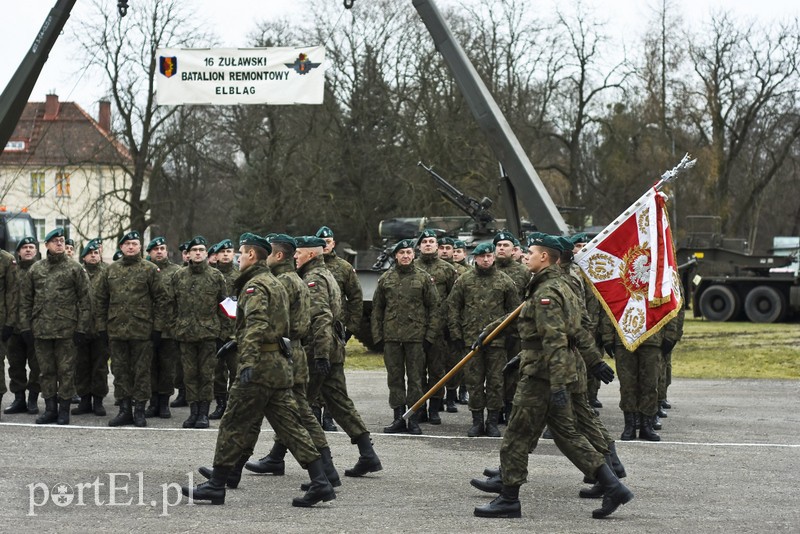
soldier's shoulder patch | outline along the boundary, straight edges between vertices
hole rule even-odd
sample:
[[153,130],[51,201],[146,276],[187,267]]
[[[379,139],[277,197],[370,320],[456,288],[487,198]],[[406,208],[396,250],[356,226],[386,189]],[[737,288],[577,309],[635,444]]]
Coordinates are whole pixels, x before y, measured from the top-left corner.
[[246,294],[251,294],[255,292],[255,288],[253,287],[247,287],[245,291]]
[[12,260],[12,265],[16,265],[17,263],[17,261],[16,260]]
[[541,298],[540,300],[540,304],[543,305],[550,305],[551,303],[551,299],[549,298]]
[[309,282],[308,281],[307,285],[309,288],[313,288],[316,287],[317,283],[313,281]]
[[156,267],[156,272],[159,273],[161,272],[161,269],[158,267]]

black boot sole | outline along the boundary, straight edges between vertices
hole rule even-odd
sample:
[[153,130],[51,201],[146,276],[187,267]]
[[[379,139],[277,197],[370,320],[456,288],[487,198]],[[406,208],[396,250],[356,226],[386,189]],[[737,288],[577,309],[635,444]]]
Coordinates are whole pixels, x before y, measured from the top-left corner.
[[277,468],[266,467],[257,462],[248,462],[244,465],[246,470],[259,474],[270,474],[276,476],[285,476],[285,466]]
[[382,465],[379,460],[377,463],[373,463],[366,467],[361,467],[357,469],[358,463],[353,468],[345,470],[344,475],[350,477],[360,477],[365,475],[369,473],[377,472],[383,470]]
[[[626,488],[624,492],[619,492],[619,494],[611,496],[612,502],[610,507],[597,509],[592,512],[592,517],[596,519],[601,519],[609,516],[620,506],[629,502],[634,499],[634,494]],[[604,505],[606,504],[605,501],[606,496],[604,496]]]
[[301,498],[294,498],[292,501],[292,506],[297,507],[312,507],[320,502],[328,502],[336,499],[336,494],[332,491],[319,498],[316,498],[310,501],[306,501]]
[[220,497],[208,498],[199,498],[193,494],[190,496],[189,488],[185,487],[181,487],[181,491],[184,496],[191,497],[195,503],[205,501],[210,501],[210,505],[224,505],[225,500],[225,496]]

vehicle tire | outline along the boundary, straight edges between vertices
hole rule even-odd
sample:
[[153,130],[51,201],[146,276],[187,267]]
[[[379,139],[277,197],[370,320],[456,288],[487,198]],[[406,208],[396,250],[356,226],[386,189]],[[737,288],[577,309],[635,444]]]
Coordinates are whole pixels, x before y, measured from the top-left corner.
[[787,309],[785,297],[775,289],[771,287],[762,285],[754,288],[746,295],[744,306],[745,313],[750,320],[755,323],[771,323],[779,321],[783,319]]
[[728,287],[723,285],[711,285],[701,295],[699,301],[699,306],[702,316],[711,321],[718,321],[722,322],[734,319],[739,315],[741,303],[737,293]]

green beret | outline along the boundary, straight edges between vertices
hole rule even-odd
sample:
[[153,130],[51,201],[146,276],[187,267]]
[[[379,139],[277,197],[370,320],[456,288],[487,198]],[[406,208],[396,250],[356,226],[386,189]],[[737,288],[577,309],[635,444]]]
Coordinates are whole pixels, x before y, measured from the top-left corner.
[[208,244],[207,240],[202,236],[196,236],[191,240],[187,242],[187,250],[197,246],[201,246],[206,247]]
[[118,242],[118,246],[121,246],[125,242],[131,240],[137,240],[141,241],[141,234],[137,231],[134,230],[129,232],[122,236]]
[[220,249],[220,243],[216,243],[208,248],[207,252],[209,256],[213,255],[218,253]]
[[558,236],[557,238],[560,243],[562,247],[563,251],[569,251],[571,252],[574,248],[572,243],[569,238]]
[[229,239],[225,239],[215,245],[217,246],[217,252],[227,249],[233,249],[234,247],[233,241]]
[[438,239],[438,244],[441,245],[450,245],[455,246],[455,241],[452,237],[445,236]]
[[98,245],[102,245],[103,242],[101,237],[95,237],[97,238],[93,238],[92,241],[95,241]]
[[325,247],[326,245],[324,239],[314,236],[300,236],[295,238],[297,248],[306,248]]
[[188,242],[182,242],[178,247],[181,252],[187,251],[188,249]]
[[436,231],[432,229],[424,229],[420,234],[418,238],[417,243],[418,243],[424,238],[437,237]]
[[513,244],[516,239],[514,235],[507,231],[503,230],[496,235],[493,240],[493,244],[497,244],[500,241],[505,241],[505,240],[509,241]]
[[116,261],[122,258],[123,254],[121,250],[117,250],[114,254],[112,259],[114,260],[112,261]]
[[85,247],[81,250],[80,258],[82,258],[92,251],[100,249],[100,245],[95,239],[89,241]]
[[414,240],[410,239],[406,239],[400,241],[396,243],[392,250],[392,254],[396,254],[400,250],[404,249],[409,248],[413,249],[415,244],[414,245]]
[[466,242],[462,240],[454,240],[454,249],[466,249]]
[[332,230],[328,227],[327,226],[323,226],[318,229],[318,230],[315,235],[316,237],[323,238],[334,238],[334,234]]
[[575,234],[569,238],[573,245],[581,243],[589,243],[590,239],[587,233],[583,232]]
[[65,241],[65,245],[69,245],[74,247],[75,245],[75,243],[73,239],[71,238],[67,238]]
[[545,235],[534,237],[529,236],[528,240],[529,246],[539,246],[554,249],[560,252],[564,250],[563,246],[558,237],[550,235]]
[[45,238],[45,244],[54,238],[58,237],[62,237],[65,235],[64,230],[64,228],[60,227],[58,227],[48,233]]
[[520,245],[520,241],[515,237],[513,237],[512,242],[515,247],[519,247]]
[[254,246],[259,247],[265,249],[268,253],[272,253],[272,248],[269,242],[265,238],[253,233],[248,232],[241,234],[239,240],[239,246]]
[[166,245],[166,239],[163,237],[156,237],[148,244],[145,250],[148,252],[155,247],[163,245]]
[[16,250],[18,253],[22,246],[29,244],[38,245],[38,242],[37,242],[35,237],[27,236],[20,240],[16,246]]
[[546,236],[547,234],[541,232],[535,231],[529,233],[526,238],[526,246],[529,247],[533,245],[533,240],[540,237]]
[[494,244],[486,242],[480,244],[475,247],[471,253],[471,255],[476,256],[489,253],[493,253],[495,249]]
[[273,236],[269,238],[269,243],[282,243],[288,245],[292,250],[296,250],[298,246],[297,241],[293,237],[286,234],[273,234]]

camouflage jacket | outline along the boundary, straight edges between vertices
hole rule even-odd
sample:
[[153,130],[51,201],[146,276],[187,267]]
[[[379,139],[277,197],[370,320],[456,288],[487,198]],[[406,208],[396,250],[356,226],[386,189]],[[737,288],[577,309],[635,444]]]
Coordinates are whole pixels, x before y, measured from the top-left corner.
[[246,368],[252,368],[252,383],[274,389],[290,389],[294,383],[290,361],[280,351],[277,345],[280,338],[289,336],[289,307],[287,294],[282,285],[272,274],[264,261],[260,261],[241,272],[234,284],[234,289],[238,295],[235,333],[239,366],[239,372]]
[[289,260],[270,266],[272,273],[281,283],[287,293],[289,304],[290,323],[289,336],[292,342],[292,351],[294,383],[306,383],[308,379],[308,367],[307,358],[301,344],[302,339],[306,337],[310,327],[311,319],[311,308],[309,288],[296,272],[293,260]]
[[440,301],[436,286],[428,273],[412,264],[408,266],[395,265],[380,277],[373,298],[373,307],[371,317],[372,336],[375,342],[422,342],[426,340],[433,344],[440,332]]
[[675,342],[676,343],[682,339],[685,316],[685,306],[682,306],[677,315],[666,324],[663,329],[664,331],[664,339]]
[[458,276],[456,269],[452,264],[438,258],[438,253],[427,255],[422,255],[414,260],[414,265],[429,274],[435,284],[440,301],[440,305],[443,305],[449,295]]
[[[226,293],[229,295],[234,295],[233,290],[234,283],[240,273],[233,262],[225,264],[217,262],[216,267],[224,276],[226,284]],[[222,323],[222,333],[221,338],[227,340],[232,339],[234,334],[235,326],[235,320],[225,316],[225,319]]]
[[343,322],[347,329],[353,333],[357,333],[361,324],[363,309],[363,298],[362,289],[358,278],[354,268],[350,263],[336,255],[335,250],[332,253],[324,256],[324,262],[333,275],[339,286],[342,297],[342,305],[344,312]]
[[[96,294],[99,286],[99,282],[102,272],[108,268],[107,264],[101,262],[96,264],[92,264],[84,263],[82,264],[88,276],[92,292],[92,296]],[[95,337],[97,333],[95,322],[95,300],[93,297],[90,302],[92,312],[90,318],[90,326],[86,333],[91,337]]]
[[581,326],[575,339],[577,354],[581,357],[581,361],[577,362],[579,380],[584,380],[585,374],[580,369],[591,368],[601,362],[603,356],[597,346],[595,337],[590,329],[595,323],[590,316],[586,306],[586,284],[579,271],[574,270],[577,266],[571,263],[560,265],[566,288],[570,290],[570,296],[576,309],[580,310],[581,316]]
[[495,261],[495,265],[500,272],[502,272],[511,278],[515,282],[520,300],[522,300],[525,296],[527,285],[531,278],[531,273],[526,267],[510,258],[501,258],[497,257]]
[[1,326],[14,326],[18,319],[19,294],[18,292],[19,284],[17,263],[13,255],[4,250],[0,250],[0,291],[2,291],[2,297],[0,297],[0,318]]
[[20,302],[23,288],[28,281],[29,272],[31,267],[35,264],[37,260],[33,259],[32,260],[18,261],[16,275],[16,282],[17,286],[14,290],[15,294],[12,301],[14,306],[12,314],[13,324],[15,333],[20,334],[26,324],[22,319]]
[[34,337],[42,339],[63,339],[72,338],[74,332],[87,333],[90,326],[91,303],[91,291],[88,276],[82,266],[64,254],[52,255],[48,253],[47,257],[35,263],[30,269],[22,287],[20,303],[20,314],[23,323],[21,331],[32,330]]
[[221,324],[228,319],[224,312],[219,304],[227,297],[227,292],[224,277],[220,272],[209,265],[205,260],[199,263],[191,263],[185,267],[181,267],[171,278],[174,314],[173,331],[176,339],[183,342],[198,341],[205,341],[219,339],[221,335]]
[[465,262],[463,263],[445,260],[443,260],[455,268],[457,276],[457,278],[461,276],[470,270],[470,266]]
[[[447,300],[449,330],[453,340],[467,345],[478,336],[486,325],[511,312],[520,304],[515,283],[506,275],[500,272],[493,265],[486,270],[474,266],[457,280]],[[491,346],[504,347],[504,336],[500,335],[491,342]]]
[[[174,307],[174,296],[172,290],[172,285],[171,280],[173,276],[182,266],[172,263],[168,258],[162,261],[150,261],[158,267],[161,284],[164,289],[167,301],[166,307],[167,309],[167,317],[174,320],[175,316]],[[175,336],[172,324],[166,324],[162,332],[162,337],[166,339],[175,339]]]
[[131,340],[149,340],[153,331],[163,332],[167,322],[168,300],[160,277],[159,270],[155,265],[138,256],[131,257],[123,256],[123,258],[111,264],[100,276],[95,297],[95,320],[98,333],[105,331],[110,339]]
[[310,294],[310,330],[303,341],[303,345],[309,359],[315,359],[320,358],[329,359],[331,363],[344,363],[344,351],[335,330],[337,322],[342,326],[342,301],[339,287],[331,272],[325,266],[324,261],[320,256],[310,260],[299,269],[298,273],[306,284]]

